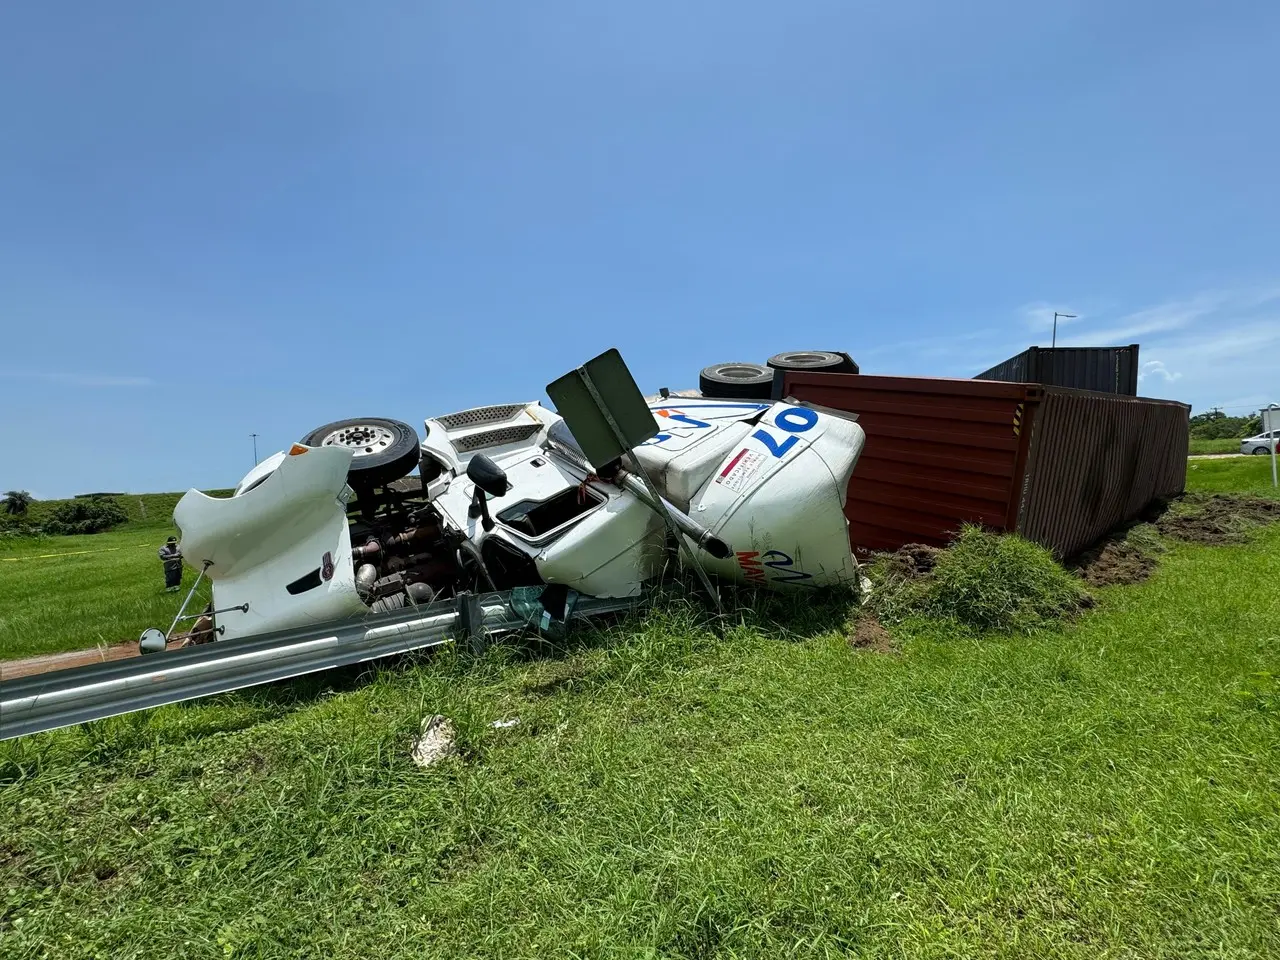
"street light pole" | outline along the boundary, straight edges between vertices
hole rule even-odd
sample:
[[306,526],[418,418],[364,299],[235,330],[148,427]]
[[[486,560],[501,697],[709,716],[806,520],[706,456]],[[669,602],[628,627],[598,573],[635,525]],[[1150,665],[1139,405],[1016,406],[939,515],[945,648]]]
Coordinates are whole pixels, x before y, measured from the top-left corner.
[[250,434],[253,439],[253,446],[254,460],[255,466],[259,463],[258,454],[256,444],[256,439],[259,434],[254,433]]
[[[1273,489],[1280,485],[1277,481],[1277,447],[1280,447],[1280,436],[1273,436],[1269,438],[1271,441],[1271,452],[1273,483]],[[1268,405],[1267,410],[1280,409],[1280,404],[1272,402]],[[1275,433],[1275,428],[1270,432]],[[1274,423],[1274,418],[1267,418],[1272,420]]]
[[1059,317],[1066,319],[1073,319],[1077,318],[1076,315],[1061,313],[1055,310],[1053,324],[1053,334],[1052,347],[1056,349],[1056,327]]

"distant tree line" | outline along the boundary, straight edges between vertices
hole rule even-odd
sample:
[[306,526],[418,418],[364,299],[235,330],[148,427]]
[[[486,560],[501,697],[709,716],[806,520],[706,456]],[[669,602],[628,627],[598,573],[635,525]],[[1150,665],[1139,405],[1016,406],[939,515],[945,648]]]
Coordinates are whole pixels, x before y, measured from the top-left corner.
[[96,495],[60,502],[42,518],[34,522],[29,515],[32,504],[36,502],[28,491],[12,490],[5,493],[2,503],[3,527],[13,535],[62,535],[99,533],[126,522],[129,516],[114,496]]
[[1262,429],[1261,418],[1257,415],[1245,417],[1229,417],[1217,410],[1212,410],[1190,417],[1190,436],[1194,439],[1241,439],[1260,433]]

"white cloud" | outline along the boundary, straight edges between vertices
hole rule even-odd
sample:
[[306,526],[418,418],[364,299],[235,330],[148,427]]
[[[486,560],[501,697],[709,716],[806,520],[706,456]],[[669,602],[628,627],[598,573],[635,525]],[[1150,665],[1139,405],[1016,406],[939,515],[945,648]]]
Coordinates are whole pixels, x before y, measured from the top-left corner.
[[1158,377],[1169,383],[1176,381],[1182,377],[1182,373],[1169,371],[1164,363],[1158,360],[1142,362],[1138,378],[1140,382],[1149,377]]
[[154,385],[154,381],[147,377],[102,375],[65,372],[11,371],[0,371],[0,377],[12,379],[22,379],[37,380],[66,386],[88,388],[148,387]]

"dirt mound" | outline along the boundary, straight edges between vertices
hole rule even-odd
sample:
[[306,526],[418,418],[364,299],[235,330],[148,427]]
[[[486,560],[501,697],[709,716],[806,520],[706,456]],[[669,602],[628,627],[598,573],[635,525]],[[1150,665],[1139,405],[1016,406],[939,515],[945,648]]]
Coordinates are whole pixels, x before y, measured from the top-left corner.
[[880,623],[875,617],[867,616],[859,619],[849,637],[849,643],[851,647],[881,653],[892,653],[894,649],[891,635]]
[[940,548],[913,543],[904,545],[895,552],[881,555],[882,568],[886,574],[912,580],[927,576],[934,571],[938,556],[943,552]]
[[1143,582],[1153,574],[1157,566],[1157,560],[1147,552],[1120,536],[1108,539],[1078,555],[1069,562],[1068,567],[1078,573],[1092,588],[1120,584],[1128,585]]
[[1248,496],[1218,494],[1201,499],[1186,499],[1183,504],[1183,509],[1163,515],[1155,524],[1160,533],[1171,538],[1196,544],[1217,545],[1239,544],[1246,541],[1251,527],[1280,521],[1280,501]]

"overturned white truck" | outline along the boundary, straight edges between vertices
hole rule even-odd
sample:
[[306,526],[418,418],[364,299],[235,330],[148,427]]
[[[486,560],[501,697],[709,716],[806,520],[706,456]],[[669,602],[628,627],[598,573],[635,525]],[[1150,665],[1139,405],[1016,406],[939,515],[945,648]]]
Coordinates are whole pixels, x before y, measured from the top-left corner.
[[[849,416],[784,401],[668,397],[648,403],[659,433],[612,464],[593,469],[562,418],[536,401],[492,405],[427,419],[423,439],[407,424],[382,418],[359,418],[325,425],[255,467],[226,499],[189,491],[174,511],[184,558],[212,581],[213,603],[197,634],[228,639],[379,613],[469,593],[539,586],[600,598],[635,596],[661,575],[673,556],[667,511],[706,572],[723,580],[771,588],[803,590],[855,582],[858,575],[844,514],[846,489],[865,440],[861,427]],[[665,503],[656,503],[635,475],[637,462],[647,471]]]

